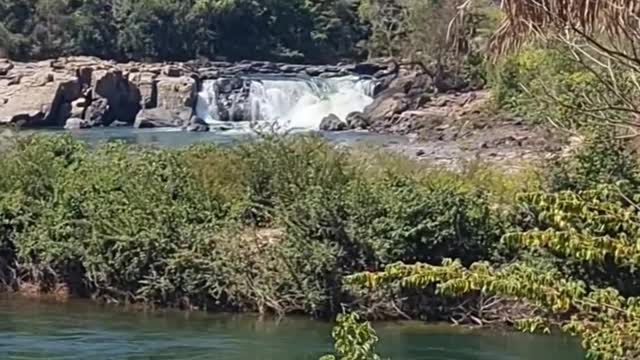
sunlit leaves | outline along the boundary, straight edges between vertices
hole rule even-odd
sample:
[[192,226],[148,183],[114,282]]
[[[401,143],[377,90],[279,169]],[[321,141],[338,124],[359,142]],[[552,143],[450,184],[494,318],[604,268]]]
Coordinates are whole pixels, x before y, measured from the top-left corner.
[[376,347],[379,340],[374,330],[368,322],[361,322],[357,314],[353,313],[343,314],[338,316],[336,325],[333,330],[332,334],[334,341],[335,355],[326,355],[319,360],[381,360],[381,358],[377,353]]

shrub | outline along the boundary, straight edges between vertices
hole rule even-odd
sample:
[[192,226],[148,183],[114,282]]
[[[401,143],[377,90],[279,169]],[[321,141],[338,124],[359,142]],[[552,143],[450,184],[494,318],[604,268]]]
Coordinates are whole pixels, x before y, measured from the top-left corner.
[[588,99],[608,91],[598,80],[597,76],[575,62],[562,47],[554,47],[542,48],[531,47],[500,60],[492,69],[490,78],[495,103],[498,107],[523,116],[535,122],[543,122],[550,121],[561,127],[576,129],[590,122],[591,118],[582,110],[590,107]]
[[407,166],[382,154],[368,162],[311,136],[263,137],[259,140],[226,149],[213,146],[198,146],[180,150],[157,150],[110,143],[90,150],[68,137],[37,137],[20,140],[0,157],[0,226],[3,230],[0,247],[9,263],[0,265],[5,276],[14,269],[21,280],[38,283],[45,289],[63,281],[76,292],[85,292],[104,300],[191,307],[285,313],[302,312],[322,316],[335,314],[351,297],[343,292],[343,278],[356,271],[381,269],[393,261],[440,261],[443,257],[458,256],[469,262],[493,256],[500,250],[497,240],[507,227],[502,216],[507,207],[478,176]]
[[332,355],[327,355],[320,358],[320,360],[380,360],[381,358],[376,352],[376,347],[379,340],[374,329],[366,322],[361,322],[357,314],[351,313],[349,314],[342,314],[338,316],[335,327],[332,332],[336,356]]
[[634,196],[640,188],[640,167],[632,150],[629,141],[616,138],[614,133],[601,129],[587,134],[583,143],[568,157],[559,159],[552,163],[548,170],[549,186],[551,191],[561,191],[565,190],[578,191],[591,190],[602,184],[619,184],[628,196]]

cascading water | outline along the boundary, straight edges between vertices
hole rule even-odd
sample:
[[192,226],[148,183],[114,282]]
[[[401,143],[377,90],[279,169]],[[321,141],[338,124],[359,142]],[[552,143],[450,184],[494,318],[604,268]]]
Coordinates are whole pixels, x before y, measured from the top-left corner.
[[219,118],[217,95],[216,86],[216,82],[210,80],[208,81],[204,81],[202,87],[201,91],[199,92],[196,104],[196,112],[197,116],[203,119],[208,123],[215,123]]
[[[236,112],[243,108],[246,114],[242,119],[256,123],[265,122],[279,128],[317,130],[323,118],[331,114],[335,115],[344,121],[349,113],[362,110],[373,101],[373,89],[375,84],[373,80],[353,77],[303,79],[299,78],[271,79],[250,79],[244,80],[242,89],[238,89],[227,103],[228,111]],[[198,98],[197,111],[198,116],[210,123],[220,123],[221,118],[221,96],[223,96],[216,85],[217,80],[204,81],[203,86]]]

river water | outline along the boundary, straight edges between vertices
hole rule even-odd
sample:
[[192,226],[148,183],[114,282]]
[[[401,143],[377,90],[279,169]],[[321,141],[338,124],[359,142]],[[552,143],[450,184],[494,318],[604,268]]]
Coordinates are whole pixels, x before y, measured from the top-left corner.
[[[178,360],[299,360],[314,359],[331,350],[330,324],[303,318],[291,317],[279,321],[247,315],[188,313],[176,311],[145,312],[115,307],[106,307],[87,302],[55,303],[38,302],[21,298],[0,296],[0,359],[7,360]],[[583,356],[575,339],[557,336],[538,336],[487,331],[474,331],[442,325],[438,326],[404,322],[374,324],[381,338],[381,354],[396,360],[582,360]]]
[[[225,131],[195,132],[186,132],[175,129],[136,129],[129,127],[114,127],[112,128],[95,128],[70,131],[58,129],[24,130],[16,132],[9,130],[3,131],[0,127],[0,137],[26,136],[32,134],[45,134],[57,135],[68,134],[91,145],[108,142],[117,141],[133,144],[172,148],[181,147],[197,144],[208,144],[229,145],[257,137],[254,132],[247,129],[241,129]],[[317,134],[329,142],[340,145],[368,144],[373,145],[390,146],[402,144],[409,144],[410,140],[406,137],[400,136],[378,134],[362,131],[324,132],[306,131],[297,131],[301,134]]]

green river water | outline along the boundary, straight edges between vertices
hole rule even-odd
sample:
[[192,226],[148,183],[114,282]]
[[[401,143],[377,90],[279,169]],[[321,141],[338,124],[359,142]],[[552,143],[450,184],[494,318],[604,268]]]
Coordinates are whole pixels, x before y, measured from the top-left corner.
[[[261,319],[255,316],[190,313],[175,311],[146,312],[101,306],[86,302],[56,303],[38,302],[21,298],[0,296],[0,360],[26,360],[39,359],[62,360],[144,360],[185,359],[248,360],[252,359],[279,360],[316,359],[331,349],[330,324],[305,318]],[[382,340],[380,350],[384,356],[397,360],[575,360],[584,358],[575,339],[557,336],[537,336],[487,331],[473,331],[445,326],[436,326],[413,322],[398,323],[377,323],[375,327]]]

